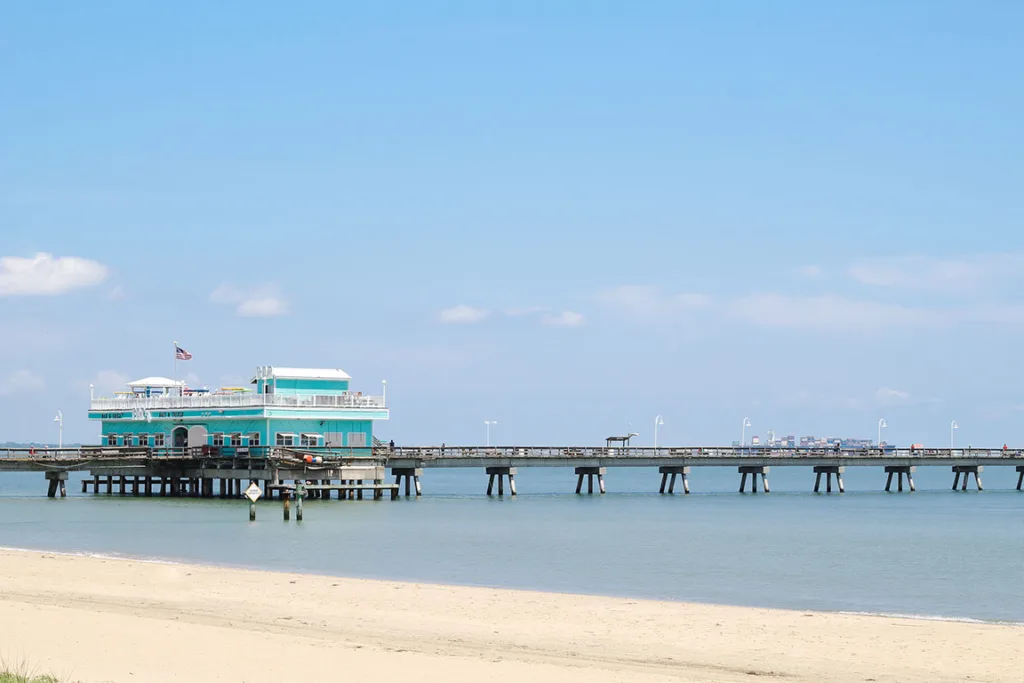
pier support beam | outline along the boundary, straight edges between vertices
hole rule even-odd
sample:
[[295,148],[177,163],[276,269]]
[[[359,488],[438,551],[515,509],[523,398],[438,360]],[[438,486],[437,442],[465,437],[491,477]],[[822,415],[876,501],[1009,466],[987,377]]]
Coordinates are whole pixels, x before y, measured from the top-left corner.
[[[420,476],[422,476],[423,472],[422,468],[391,468],[391,472],[395,477],[395,485],[401,487],[403,476],[405,481],[405,485],[404,496],[411,496],[411,489],[414,484],[416,496],[421,496]],[[513,480],[510,478],[510,485]]]
[[48,483],[48,492],[47,494],[49,498],[55,498],[59,489],[61,498],[66,497],[66,482],[69,474],[65,471],[49,471],[45,473],[45,477]]
[[606,467],[575,467],[575,473],[578,478],[576,490],[577,495],[581,493],[585,475],[587,479],[587,494],[593,494],[593,489],[594,477],[597,476],[598,485],[600,494],[606,494],[604,478],[606,471]]
[[902,465],[900,466],[886,466],[885,471],[887,478],[885,489],[886,492],[890,492],[894,473],[898,478],[898,492],[903,492],[903,477],[906,476],[909,486],[911,492],[916,491],[915,485],[913,481],[912,474],[917,467],[912,466]]
[[983,491],[982,484],[979,474],[983,471],[983,466],[973,465],[955,465],[951,467],[954,474],[952,490],[956,491],[962,474],[963,478],[961,491],[966,491],[971,474],[974,475],[978,491]]
[[845,471],[845,467],[828,465],[830,466],[816,466],[812,469],[816,475],[814,489],[815,493],[819,493],[822,474],[826,475],[826,493],[832,493],[832,476],[835,475],[839,492],[844,494],[845,490],[841,474]]
[[487,491],[487,495],[491,496],[493,493],[495,478],[497,478],[497,496],[504,496],[504,480],[507,476],[511,496],[517,496],[515,482],[515,476],[518,472],[518,468],[514,467],[487,467],[486,472],[489,476]]
[[1016,490],[1021,491],[1024,484],[1024,466],[1017,466],[1016,471],[1018,474],[1018,481],[1016,486]]
[[770,466],[739,466],[738,471],[741,475],[741,483],[739,492],[744,494],[748,474],[751,475],[751,491],[756,494],[758,490],[757,477],[760,475],[765,493],[770,493],[768,482],[766,476],[770,470]]
[[668,493],[673,495],[677,476],[681,477],[684,493],[685,495],[690,493],[688,478],[690,471],[690,466],[663,466],[659,468],[659,473],[662,475],[659,493],[663,494],[666,493],[666,483]]

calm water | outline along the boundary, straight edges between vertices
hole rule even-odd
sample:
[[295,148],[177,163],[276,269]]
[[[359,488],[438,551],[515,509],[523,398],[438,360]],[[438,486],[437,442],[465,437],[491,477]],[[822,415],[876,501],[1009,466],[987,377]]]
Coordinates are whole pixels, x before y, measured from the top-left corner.
[[155,499],[81,496],[77,479],[69,483],[69,499],[47,500],[42,474],[0,475],[0,546],[128,555],[323,574],[804,609],[890,613],[1024,622],[1024,493],[1014,491],[1016,473],[1009,467],[984,471],[985,492],[952,493],[948,467],[919,469],[917,494],[884,494],[881,468],[852,468],[846,473],[847,495],[813,495],[810,468],[775,468],[769,478],[773,493],[739,496],[736,470],[699,468],[691,476],[692,495],[659,496],[656,470],[611,469],[606,496],[574,496],[575,477],[569,469],[525,469],[517,477],[520,493],[516,499],[489,499],[483,495],[487,477],[480,471],[427,470],[423,479],[425,497],[407,500],[307,502],[304,523],[282,522],[280,501],[260,503],[257,523],[249,524],[247,504],[241,501]]

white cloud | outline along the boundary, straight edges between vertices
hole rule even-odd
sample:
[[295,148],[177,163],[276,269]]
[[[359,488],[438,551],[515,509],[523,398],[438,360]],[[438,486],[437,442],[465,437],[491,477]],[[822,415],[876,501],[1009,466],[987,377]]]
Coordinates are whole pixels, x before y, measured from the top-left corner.
[[244,288],[224,282],[214,290],[209,296],[210,301],[215,304],[235,306],[236,315],[243,317],[275,317],[284,315],[289,311],[287,302],[280,293],[279,288],[275,283],[267,283],[256,287]]
[[479,322],[488,317],[490,313],[488,310],[462,304],[442,310],[439,314],[439,320],[444,323],[474,323]]
[[874,394],[875,403],[880,406],[888,406],[906,404],[911,401],[911,397],[909,393],[895,389],[883,387],[878,389]]
[[553,326],[570,327],[574,327],[582,325],[585,321],[585,316],[581,313],[570,311],[563,311],[557,314],[549,314],[542,317],[542,322],[547,325]]
[[107,294],[107,299],[111,301],[117,301],[125,299],[127,295],[124,289],[121,285],[115,285]]
[[76,257],[56,257],[47,253],[37,253],[33,258],[7,257],[0,258],[0,296],[27,295],[57,295],[81,288],[94,286],[105,280],[109,272],[107,267],[97,262]]
[[830,295],[807,297],[793,297],[772,293],[748,295],[730,302],[726,310],[731,317],[759,326],[781,328],[831,330],[871,330],[881,328],[912,325],[935,324],[940,320],[933,311],[851,299]]
[[246,295],[239,287],[226,283],[222,283],[209,295],[209,299],[212,303],[219,304],[236,304],[244,300]]
[[115,370],[100,370],[89,383],[93,385],[95,394],[99,396],[104,395],[111,394],[116,391],[124,391],[127,383],[133,379],[126,374]]
[[712,304],[712,299],[704,294],[696,293],[669,293],[660,287],[641,285],[625,285],[602,290],[597,297],[599,302],[632,317],[644,319],[670,319],[686,312],[709,308]]
[[278,297],[263,297],[250,299],[243,301],[237,308],[237,314],[242,317],[274,317],[284,315],[287,311],[287,306],[285,301]]
[[45,389],[45,382],[44,378],[30,370],[24,369],[13,372],[1,381],[0,379],[0,395],[11,396],[32,393],[38,393]]
[[878,287],[952,294],[978,293],[1011,283],[1022,278],[1021,272],[1024,267],[1024,254],[1009,253],[976,255],[953,259],[942,259],[921,255],[881,258],[866,260],[851,265],[848,270],[850,277],[862,284]]

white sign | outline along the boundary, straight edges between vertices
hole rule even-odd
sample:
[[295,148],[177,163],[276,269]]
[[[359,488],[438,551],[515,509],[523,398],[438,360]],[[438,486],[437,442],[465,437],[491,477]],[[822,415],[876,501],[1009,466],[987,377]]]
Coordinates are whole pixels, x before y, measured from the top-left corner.
[[247,488],[244,493],[245,497],[247,497],[250,501],[254,503],[262,496],[262,492],[258,485],[253,481]]

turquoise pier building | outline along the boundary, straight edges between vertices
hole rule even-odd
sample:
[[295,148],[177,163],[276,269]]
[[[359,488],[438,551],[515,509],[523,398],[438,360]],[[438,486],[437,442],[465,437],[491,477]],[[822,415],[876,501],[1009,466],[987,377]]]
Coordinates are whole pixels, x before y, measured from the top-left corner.
[[365,449],[373,446],[373,421],[389,419],[385,396],[370,396],[350,389],[351,377],[341,369],[317,369],[264,366],[258,367],[249,387],[230,387],[214,390],[188,388],[185,382],[159,377],[151,377],[128,383],[126,390],[109,397],[91,397],[89,418],[101,421],[101,445],[122,447],[183,448],[207,447],[209,451],[224,454],[257,454],[268,446],[310,448]]

